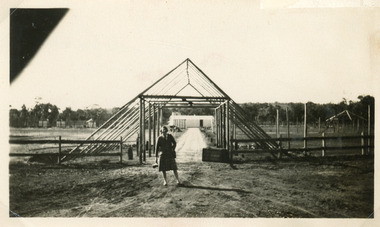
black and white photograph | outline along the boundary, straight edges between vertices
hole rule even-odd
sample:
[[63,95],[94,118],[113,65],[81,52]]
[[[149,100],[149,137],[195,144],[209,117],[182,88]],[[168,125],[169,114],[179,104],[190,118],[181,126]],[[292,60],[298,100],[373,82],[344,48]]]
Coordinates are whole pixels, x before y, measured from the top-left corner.
[[252,226],[325,225],[376,226],[378,205],[376,187],[378,109],[375,104],[380,90],[380,2],[375,0],[247,0],[227,1],[221,0],[189,1],[150,0],[74,1],[17,0],[7,1],[0,15],[1,47],[3,54],[1,60],[1,147],[1,226],[147,226]]

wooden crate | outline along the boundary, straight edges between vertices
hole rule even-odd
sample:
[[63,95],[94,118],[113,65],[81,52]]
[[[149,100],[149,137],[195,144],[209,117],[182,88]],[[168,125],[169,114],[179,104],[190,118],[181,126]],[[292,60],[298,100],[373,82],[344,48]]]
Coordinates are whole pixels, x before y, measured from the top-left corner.
[[226,149],[210,148],[204,148],[202,151],[202,161],[215,162],[229,163],[229,153]]

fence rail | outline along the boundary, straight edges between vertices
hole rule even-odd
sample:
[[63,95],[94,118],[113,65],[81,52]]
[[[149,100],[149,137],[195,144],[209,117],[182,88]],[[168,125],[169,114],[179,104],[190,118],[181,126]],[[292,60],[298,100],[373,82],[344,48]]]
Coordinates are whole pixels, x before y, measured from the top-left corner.
[[[349,150],[358,149],[362,155],[370,154],[370,150],[374,150],[373,140],[374,142],[374,135],[364,135],[364,133],[359,136],[333,136],[325,137],[323,132],[322,136],[316,137],[300,137],[286,138],[278,137],[280,138],[258,139],[231,139],[231,145],[233,154],[246,153],[252,153],[273,152],[273,150],[253,149],[239,149],[239,143],[256,143],[263,142],[272,141],[278,144],[279,148],[278,153],[296,152],[300,152],[321,151],[321,157],[325,156],[327,150]],[[311,146],[306,143],[306,147],[301,147],[291,148],[289,143],[287,143],[288,148],[284,148],[283,142],[295,142],[297,141],[321,141],[321,146]],[[325,141],[338,141],[340,142],[350,140],[352,144],[356,139],[358,144],[354,145],[336,146],[335,144],[332,146],[327,146]],[[280,155],[277,156],[280,157]]]
[[123,147],[123,139],[117,140],[62,140],[60,135],[59,140],[27,140],[11,139],[9,140],[9,144],[58,144],[58,153],[9,153],[10,158],[11,157],[32,156],[50,156],[57,157],[58,159],[58,164],[60,164],[62,155],[66,155],[68,154],[62,153],[62,148],[61,144],[120,144],[120,148],[118,153],[103,153],[81,154],[69,154],[72,156],[89,156],[93,157],[98,156],[119,156],[119,162],[122,163]]

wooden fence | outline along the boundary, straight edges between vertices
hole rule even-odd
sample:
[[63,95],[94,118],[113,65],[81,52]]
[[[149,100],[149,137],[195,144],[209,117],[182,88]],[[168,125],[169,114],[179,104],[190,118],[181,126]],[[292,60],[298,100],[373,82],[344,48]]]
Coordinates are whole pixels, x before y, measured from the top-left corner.
[[[332,136],[326,137],[323,132],[321,137],[302,137],[286,138],[278,137],[280,138],[260,139],[231,139],[232,153],[236,155],[240,153],[247,153],[270,152],[274,152],[273,150],[253,149],[242,149],[239,147],[239,143],[255,143],[271,141],[275,142],[279,145],[279,149],[277,153],[277,157],[280,158],[282,154],[285,154],[289,152],[304,152],[306,155],[307,153],[320,151],[323,158],[328,150],[340,150],[357,149],[359,154],[363,155],[367,155],[371,153],[371,149],[373,150],[374,146],[372,141],[374,141],[374,135],[366,135],[365,136],[363,132],[360,136]],[[335,146],[343,141],[346,141],[351,139],[351,143],[356,140],[361,141],[358,144],[346,146]],[[291,147],[289,142],[298,142],[304,142],[304,147]],[[320,141],[321,146],[308,146],[308,141]],[[332,146],[328,146],[327,140],[332,144]],[[284,146],[284,142],[288,142],[287,145]]]
[[58,164],[61,164],[61,161],[62,155],[66,155],[68,154],[62,152],[62,144],[120,144],[119,152],[117,153],[104,153],[82,154],[71,154],[69,155],[78,156],[119,156],[119,162],[122,163],[123,147],[123,142],[122,137],[118,140],[62,140],[60,135],[58,140],[27,140],[11,139],[9,140],[9,144],[58,144],[58,153],[10,153],[9,155],[10,157],[25,156],[33,156],[31,157],[40,156],[57,156],[58,158]]

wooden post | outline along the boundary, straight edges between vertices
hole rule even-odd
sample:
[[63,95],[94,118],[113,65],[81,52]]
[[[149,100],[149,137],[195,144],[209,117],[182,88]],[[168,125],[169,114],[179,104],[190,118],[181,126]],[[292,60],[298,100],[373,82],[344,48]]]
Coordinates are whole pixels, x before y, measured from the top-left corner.
[[318,123],[318,129],[319,129],[318,131],[320,134],[321,130],[321,119],[319,116]]
[[159,121],[160,127],[163,126],[163,111],[161,107],[159,108],[160,114],[160,118],[159,120],[160,122]]
[[151,129],[151,104],[149,101],[148,106],[148,127],[149,137],[148,141],[149,141],[148,147],[149,153],[149,157],[151,157],[151,150],[152,152],[151,147],[152,136]]
[[227,101],[226,104],[226,114],[225,118],[226,124],[226,140],[227,150],[231,150],[229,149],[230,147],[230,141],[229,143],[230,139],[230,119],[229,115],[230,117],[229,111],[230,107],[229,109],[229,101]]
[[368,136],[367,149],[367,154],[370,154],[371,136],[370,138],[371,134],[371,116],[370,112],[371,110],[370,105],[368,105],[368,133],[367,131]]
[[322,136],[322,152],[321,156],[324,157],[325,155],[326,148],[325,139],[325,134],[323,131]]
[[216,146],[217,148],[219,144],[219,140],[218,131],[219,133],[218,129],[219,131],[218,122],[218,108],[215,108],[214,111],[214,116],[215,128],[216,142]]
[[222,148],[223,148],[223,105],[221,105],[219,111],[219,147]]
[[122,160],[123,150],[122,146],[123,148],[123,140],[121,135],[120,140],[120,160],[119,158],[120,164],[122,164]]
[[153,106],[153,150],[155,154],[156,138],[156,108],[154,103]]
[[139,136],[139,160],[141,165],[143,161],[142,158],[142,154],[144,146],[143,139],[142,141],[143,133],[143,112],[142,108],[143,104],[142,98],[140,96],[139,114],[139,127],[140,131]]
[[276,137],[279,138],[279,110],[277,107],[276,112]]
[[229,103],[229,99],[226,103],[226,112],[225,116],[226,126],[226,141],[227,149],[230,153],[230,161],[232,164],[232,153],[230,147],[230,121],[229,108],[230,110]]
[[140,155],[139,156],[140,152],[140,137],[138,132],[136,140],[136,157],[139,157]]
[[223,120],[222,118],[223,124],[223,148],[225,149],[227,147],[226,140],[227,142],[226,133],[226,104],[224,104],[223,107]]
[[145,100],[142,100],[142,143],[143,159],[144,163],[146,160],[146,145],[145,147],[146,141],[145,124],[146,120],[145,119]]
[[156,128],[157,132],[157,137],[161,136],[160,135],[160,121],[159,123],[160,119],[160,107],[158,104],[157,109],[157,117],[156,122],[157,120],[156,124],[157,122],[157,130]]
[[306,156],[307,152],[307,137],[306,139],[307,135],[307,105],[305,102],[304,107],[304,146],[305,150],[304,153]]
[[236,116],[235,109],[234,109],[233,113],[234,125],[233,123],[234,128],[233,129],[233,133],[234,139],[237,139],[237,134],[236,129],[237,131],[236,126]]
[[279,139],[278,142],[280,150],[279,151],[277,157],[279,160],[282,156],[282,136],[280,133],[279,136],[277,138]]
[[365,148],[364,147],[365,145],[364,132],[361,132],[361,146],[362,146],[361,150],[361,154],[364,155],[365,155]]
[[288,109],[286,106],[286,114],[287,128],[287,133],[288,143],[288,147],[286,148],[290,149],[290,142],[289,137],[290,139],[290,134],[289,119]]
[[61,155],[62,157],[61,152],[61,136],[59,136],[59,142],[58,153],[59,151],[58,158],[58,164],[61,164]]
[[223,147],[222,144],[222,106],[223,105],[219,106],[218,115],[219,131],[219,146],[218,146],[219,148]]

